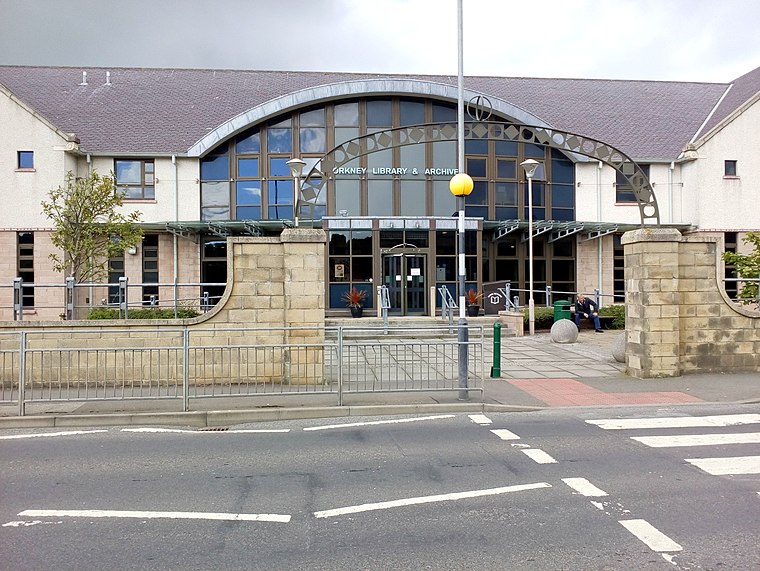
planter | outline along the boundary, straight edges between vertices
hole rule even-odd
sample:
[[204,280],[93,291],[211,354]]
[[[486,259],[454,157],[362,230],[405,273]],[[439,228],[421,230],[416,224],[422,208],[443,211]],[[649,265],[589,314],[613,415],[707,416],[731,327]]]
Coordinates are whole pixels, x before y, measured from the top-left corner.
[[350,308],[352,317],[357,318],[362,317],[363,311],[363,307],[361,306],[351,306]]
[[480,306],[471,304],[467,306],[467,315],[470,317],[477,317],[479,314],[480,310]]

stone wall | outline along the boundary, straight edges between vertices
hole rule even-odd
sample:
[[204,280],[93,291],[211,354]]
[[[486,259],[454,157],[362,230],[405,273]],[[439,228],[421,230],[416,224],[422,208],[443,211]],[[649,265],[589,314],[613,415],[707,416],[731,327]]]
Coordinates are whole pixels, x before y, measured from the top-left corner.
[[683,236],[675,229],[646,228],[626,233],[622,238],[625,254],[627,348],[626,353],[627,370],[632,376],[643,378],[679,376],[684,373],[760,371],[760,312],[732,302],[725,293],[723,281],[722,243],[720,238],[703,236]]
[[[197,318],[186,320],[72,321],[0,322],[0,369],[4,386],[18,380],[17,362],[18,336],[12,333],[27,331],[27,347],[38,352],[27,353],[29,368],[40,382],[60,381],[70,383],[81,379],[144,383],[153,382],[158,376],[171,383],[182,377],[182,328],[187,327],[191,346],[200,348],[190,352],[189,361],[191,382],[203,383],[208,378],[220,383],[253,382],[319,383],[323,380],[324,346],[324,260],[326,236],[323,230],[293,228],[284,230],[279,237],[228,237],[228,284],[223,297],[213,310]],[[152,354],[140,347],[156,348]]]

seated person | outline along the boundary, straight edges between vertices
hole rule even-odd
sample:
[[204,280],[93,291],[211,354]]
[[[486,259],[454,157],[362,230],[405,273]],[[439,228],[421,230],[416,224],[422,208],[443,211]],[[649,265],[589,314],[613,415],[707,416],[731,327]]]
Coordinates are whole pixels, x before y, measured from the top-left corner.
[[582,294],[578,294],[576,303],[575,304],[575,323],[580,331],[580,322],[581,318],[586,318],[594,320],[595,331],[599,333],[603,333],[598,315],[598,307],[596,303]]

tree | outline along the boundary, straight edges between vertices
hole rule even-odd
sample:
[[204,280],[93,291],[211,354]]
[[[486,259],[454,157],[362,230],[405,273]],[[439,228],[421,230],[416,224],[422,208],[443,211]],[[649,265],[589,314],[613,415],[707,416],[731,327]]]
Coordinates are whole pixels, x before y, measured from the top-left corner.
[[[756,232],[748,232],[743,239],[744,243],[754,245],[754,252],[745,255],[731,252],[725,252],[723,256],[725,263],[734,266],[734,275],[738,278],[752,278],[757,279],[760,275],[760,233]],[[743,282],[742,288],[738,293],[738,298],[742,300],[746,304],[758,302],[758,281],[750,281],[748,282]]]
[[108,259],[121,255],[125,250],[138,244],[142,237],[142,230],[136,225],[141,215],[138,211],[125,215],[119,211],[123,203],[123,194],[116,190],[113,176],[102,178],[94,169],[89,176],[80,178],[68,171],[64,184],[48,193],[49,201],[42,201],[42,212],[53,222],[54,228],[50,240],[63,254],[55,253],[49,254],[54,270],[74,279],[78,283],[106,280],[108,274]]

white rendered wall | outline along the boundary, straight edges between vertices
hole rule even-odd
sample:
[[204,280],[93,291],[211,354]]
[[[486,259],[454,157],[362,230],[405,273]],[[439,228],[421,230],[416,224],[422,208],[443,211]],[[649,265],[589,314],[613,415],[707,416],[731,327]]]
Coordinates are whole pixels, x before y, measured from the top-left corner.
[[[2,128],[0,139],[0,194],[4,206],[0,210],[0,229],[30,229],[50,227],[50,223],[41,211],[41,202],[47,198],[48,192],[62,184],[67,171],[75,168],[75,159],[72,154],[67,154],[66,149],[73,149],[76,144],[66,141],[64,137],[35,115],[30,110],[9,97],[4,91],[0,90],[0,124]],[[17,170],[17,151],[34,151],[34,170]]]
[[[760,102],[755,102],[697,148],[698,160],[683,164],[686,197],[684,201],[687,215],[692,223],[705,230],[714,229],[724,231],[756,230],[760,229],[760,140]],[[724,160],[737,160],[737,178],[724,177]]]
[[[641,224],[641,219],[637,203],[616,203],[616,171],[611,167],[604,164],[600,171],[597,160],[592,162],[576,164],[576,220],[587,222],[596,221],[629,224]],[[682,202],[681,166],[675,163],[673,171],[668,163],[650,163],[650,182],[653,186],[660,213],[661,223],[689,223],[684,217]],[[599,216],[598,205],[601,199],[601,217]],[[674,206],[671,213],[671,202]]]
[[[176,157],[177,175],[175,179],[175,167],[170,157],[152,157],[148,155],[140,158],[154,159],[155,179],[155,199],[147,200],[124,200],[124,212],[141,211],[141,222],[163,222],[179,220],[186,221],[196,221],[200,220],[199,159]],[[110,174],[114,169],[114,159],[119,158],[129,159],[133,157],[100,157],[91,157],[91,165],[101,175]],[[87,166],[85,158],[80,158],[80,174],[86,174]],[[175,190],[175,180],[179,181]]]

